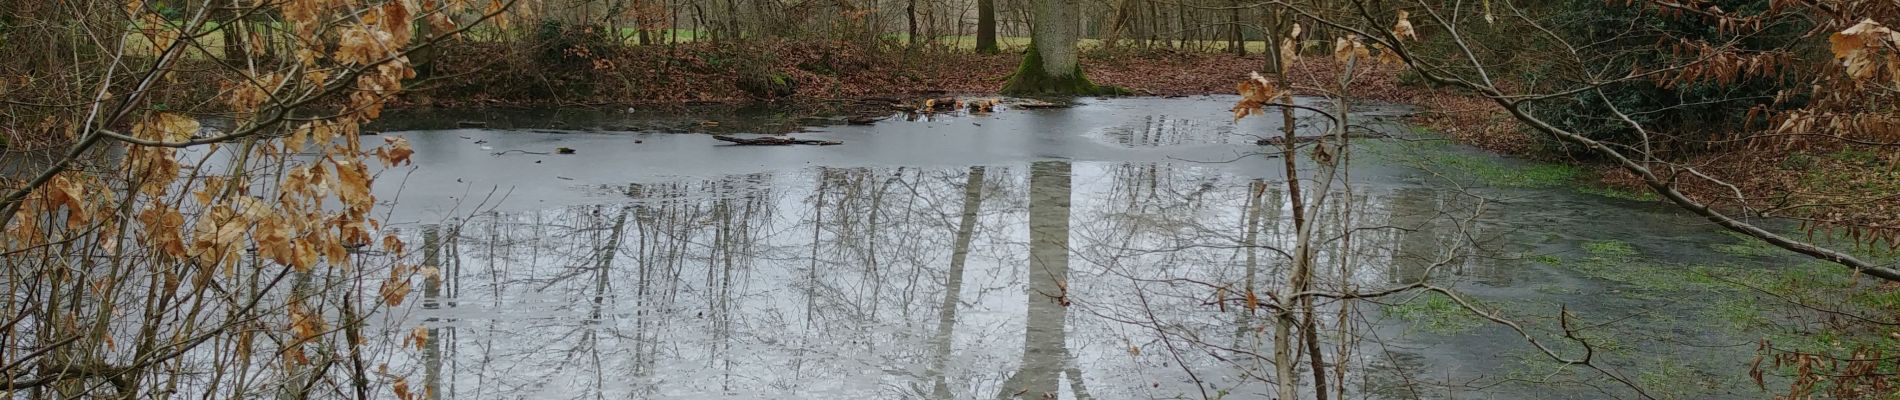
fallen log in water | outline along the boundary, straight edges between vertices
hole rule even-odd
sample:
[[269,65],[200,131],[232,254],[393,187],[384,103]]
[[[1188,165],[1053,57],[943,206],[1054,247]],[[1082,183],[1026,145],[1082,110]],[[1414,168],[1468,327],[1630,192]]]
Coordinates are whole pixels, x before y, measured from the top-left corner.
[[[1330,135],[1312,136],[1298,136],[1293,138],[1293,143],[1306,143],[1319,141],[1333,138],[1337,135]],[[1255,145],[1278,145],[1282,144],[1287,140],[1283,135],[1256,140]],[[1346,136],[1350,139],[1371,138],[1389,138],[1390,135],[1375,133],[1351,133]]]
[[811,145],[824,146],[843,144],[839,141],[817,140],[808,140],[785,137],[740,138],[730,136],[716,135],[712,137],[717,140],[732,143],[736,145],[757,146]]
[[1074,106],[1074,104],[1069,102],[1057,103],[1032,99],[1022,99],[1018,101],[1006,102],[1005,105],[1015,108],[1028,109],[1043,109],[1066,108]]

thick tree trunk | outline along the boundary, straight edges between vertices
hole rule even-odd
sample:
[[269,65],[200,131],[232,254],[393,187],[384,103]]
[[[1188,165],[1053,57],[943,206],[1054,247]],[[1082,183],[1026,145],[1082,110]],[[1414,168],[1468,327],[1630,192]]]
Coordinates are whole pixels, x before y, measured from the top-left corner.
[[[654,34],[651,27],[656,16],[647,13],[651,11],[644,0],[634,0],[630,6],[636,14],[633,21],[636,35],[637,43],[642,46],[652,45],[655,41]],[[625,10],[616,10],[615,14],[623,14]],[[618,31],[615,29],[615,36],[618,37]],[[658,17],[665,17],[664,13]]]
[[[437,46],[427,46],[413,50],[409,57],[414,66],[417,81],[435,77],[434,65],[437,58]],[[416,41],[429,40],[445,33],[447,32],[436,32],[433,24],[427,23],[416,23],[417,34]],[[431,10],[422,10],[426,12],[447,12],[439,8]],[[266,44],[265,48],[270,47]]]
[[1035,24],[1032,31],[1032,47],[1040,53],[1042,69],[1051,77],[1064,78],[1079,74],[1076,45],[1079,34],[1078,0],[1035,0],[1034,5]]
[[1238,56],[1245,56],[1247,51],[1246,46],[1246,42],[1243,30],[1241,5],[1239,0],[1234,0],[1233,5],[1235,8],[1230,11],[1230,39],[1229,50]]
[[1088,81],[1080,68],[1076,43],[1080,34],[1079,0],[1035,0],[1033,4],[1034,20],[1031,29],[1031,45],[1017,71],[1003,89],[1003,93],[1014,95],[1076,95],[1119,94],[1121,90],[1110,87],[1099,87]]
[[736,4],[737,0],[726,0],[727,9],[726,32],[725,37],[719,38],[722,40],[735,40],[741,37],[740,24],[740,15]]
[[1154,48],[1161,37],[1159,37],[1161,30],[1159,23],[1164,17],[1155,1],[1148,1],[1147,4],[1149,9],[1148,22],[1148,28],[1145,36],[1146,40],[1143,48]]
[[976,52],[984,54],[995,54],[1001,52],[997,40],[996,14],[994,0],[978,0],[977,4],[978,16],[976,39]]
[[917,0],[909,0],[905,8],[907,20],[907,46],[914,47],[918,44],[918,35],[919,37],[916,9]]
[[1124,31],[1129,29],[1130,23],[1131,12],[1138,12],[1137,5],[1134,0],[1122,0],[1114,9],[1113,15],[1108,30],[1102,34],[1103,38],[1103,46],[1111,48],[1118,46]]
[[222,37],[224,44],[222,51],[225,61],[235,63],[248,57],[245,46],[248,35],[243,15],[238,11],[243,5],[233,2],[229,11],[226,12],[228,19],[221,28],[219,33]]

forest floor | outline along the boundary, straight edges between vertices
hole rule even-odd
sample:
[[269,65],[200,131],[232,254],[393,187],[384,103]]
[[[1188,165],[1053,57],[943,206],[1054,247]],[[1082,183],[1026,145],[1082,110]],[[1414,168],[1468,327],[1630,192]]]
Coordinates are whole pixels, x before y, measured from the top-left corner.
[[[1016,52],[988,55],[965,51],[873,49],[847,42],[762,41],[743,44],[687,43],[670,46],[594,46],[611,50],[591,51],[584,43],[556,52],[469,41],[441,48],[425,78],[397,103],[409,107],[465,107],[469,106],[663,108],[710,104],[770,103],[789,106],[818,105],[816,113],[854,113],[850,107],[867,107],[887,113],[889,104],[943,96],[994,97],[1021,60]],[[1707,174],[1728,179],[1734,188],[1699,180],[1682,180],[1682,189],[1691,196],[1724,207],[1836,226],[1900,226],[1900,199],[1862,199],[1855,196],[1874,187],[1900,191],[1900,173],[1893,168],[1897,156],[1861,149],[1770,149],[1746,147],[1691,156],[1686,163]],[[1433,88],[1404,78],[1398,67],[1373,65],[1356,76],[1349,92],[1357,98],[1418,106],[1415,123],[1466,144],[1512,156],[1584,166],[1596,172],[1586,179],[1643,199],[1655,199],[1632,175],[1599,160],[1580,159],[1522,126],[1489,100],[1459,91]],[[1095,83],[1125,88],[1137,95],[1157,96],[1234,94],[1236,84],[1266,63],[1264,55],[1121,48],[1085,50],[1083,56],[1085,72]],[[1288,74],[1298,94],[1314,95],[1335,91],[1338,67],[1324,54],[1304,56]],[[1748,204],[1734,200],[1739,189]],[[1804,207],[1799,204],[1828,204],[1820,207]]]
[[[754,42],[746,44],[685,43],[673,46],[623,46],[607,52],[571,51],[554,54],[518,50],[482,43],[466,43],[443,48],[430,78],[418,84],[405,100],[411,105],[460,106],[483,105],[520,106],[602,106],[629,107],[748,102],[802,103],[880,98],[906,98],[947,95],[989,96],[1002,87],[1019,63],[1021,55],[1008,52],[990,55],[961,51],[917,50],[870,50],[853,43]],[[1259,55],[1239,56],[1231,54],[1128,49],[1086,51],[1083,60],[1088,77],[1096,83],[1123,87],[1138,95],[1177,95],[1233,93],[1235,83],[1265,63]]]

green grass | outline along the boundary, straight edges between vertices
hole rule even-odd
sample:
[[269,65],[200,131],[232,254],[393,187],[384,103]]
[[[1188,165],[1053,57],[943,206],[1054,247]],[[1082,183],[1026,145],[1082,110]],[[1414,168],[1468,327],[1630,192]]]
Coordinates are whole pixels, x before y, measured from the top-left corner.
[[1637,255],[1637,251],[1631,245],[1626,242],[1615,240],[1605,240],[1601,241],[1594,241],[1583,244],[1584,250],[1590,254],[1599,258],[1625,258]]
[[1736,298],[1726,298],[1715,301],[1705,312],[1709,319],[1720,323],[1731,332],[1749,332],[1770,322],[1765,309],[1750,299]]
[[1599,186],[1592,185],[1579,188],[1579,192],[1617,199],[1648,202],[1660,200],[1660,196],[1651,191],[1636,191],[1604,186]]
[[1496,187],[1532,189],[1556,188],[1574,183],[1581,174],[1580,168],[1572,165],[1536,162],[1515,162],[1488,154],[1462,152],[1447,144],[1435,145],[1410,145],[1389,155],[1396,161],[1455,180],[1473,182]]
[[1736,377],[1718,377],[1684,364],[1677,360],[1664,356],[1657,356],[1639,365],[1637,380],[1648,395],[1661,399],[1705,398],[1721,387],[1720,381],[1736,379]]
[[1741,256],[1762,257],[1784,254],[1788,254],[1787,251],[1754,237],[1731,231],[1724,230],[1720,233],[1735,239],[1737,243],[1715,244],[1711,246],[1713,250],[1721,253]]
[[1840,162],[1865,166],[1877,166],[1881,164],[1880,155],[1869,151],[1857,149],[1845,149],[1828,154],[1824,157]]
[[1551,255],[1546,254],[1532,257],[1531,260],[1537,262],[1553,266],[1562,266],[1563,262],[1561,258]]
[[1586,242],[1582,248],[1588,256],[1569,262],[1571,268],[1590,277],[1620,283],[1627,287],[1645,292],[1644,296],[1664,297],[1673,292],[1693,289],[1701,291],[1722,290],[1727,284],[1714,277],[1732,274],[1733,268],[1698,265],[1682,265],[1659,263],[1647,260],[1630,244],[1615,240]]
[[1434,292],[1415,297],[1404,303],[1388,306],[1385,310],[1401,320],[1410,322],[1413,328],[1436,334],[1453,334],[1465,332],[1482,326],[1484,322],[1479,316],[1461,306],[1447,296]]

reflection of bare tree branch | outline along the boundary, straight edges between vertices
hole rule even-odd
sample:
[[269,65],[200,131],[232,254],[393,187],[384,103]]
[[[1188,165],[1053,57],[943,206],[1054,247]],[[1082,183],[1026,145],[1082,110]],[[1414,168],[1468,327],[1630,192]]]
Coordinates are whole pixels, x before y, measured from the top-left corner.
[[957,310],[959,306],[964,277],[964,271],[979,209],[981,204],[985,169],[981,166],[974,166],[969,169],[967,180],[964,185],[965,195],[944,287],[944,298],[939,308],[937,334],[933,341],[936,359],[930,371],[932,384],[931,399],[950,399],[951,395],[943,371],[950,354],[951,337],[955,324]]

